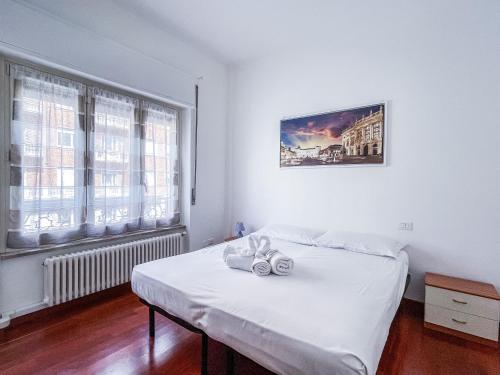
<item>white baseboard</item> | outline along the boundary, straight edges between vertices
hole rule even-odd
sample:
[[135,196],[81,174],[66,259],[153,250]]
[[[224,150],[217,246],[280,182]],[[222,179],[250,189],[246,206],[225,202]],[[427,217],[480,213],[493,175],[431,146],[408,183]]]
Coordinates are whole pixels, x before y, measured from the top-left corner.
[[0,329],[8,327],[10,324],[11,319],[31,313],[48,307],[47,303],[41,302],[37,303],[20,308],[14,311],[9,311],[1,313],[0,325]]
[[2,329],[8,327],[10,325],[10,321],[11,321],[10,315],[6,315],[2,314],[2,318],[0,320],[0,329]]

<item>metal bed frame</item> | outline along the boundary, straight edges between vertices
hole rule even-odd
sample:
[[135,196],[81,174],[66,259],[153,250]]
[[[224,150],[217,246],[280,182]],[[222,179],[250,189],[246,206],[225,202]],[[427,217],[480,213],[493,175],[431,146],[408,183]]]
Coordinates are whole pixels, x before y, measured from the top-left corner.
[[[202,342],[201,353],[201,375],[208,375],[208,335],[202,330],[193,326],[185,321],[166,312],[166,311],[155,305],[150,304],[146,301],[140,298],[139,301],[149,307],[149,336],[154,339],[155,335],[155,311],[172,321],[192,332],[201,335]],[[234,350],[226,345],[226,375],[234,375]],[[407,291],[411,278],[410,274],[407,274],[405,284],[404,293]]]

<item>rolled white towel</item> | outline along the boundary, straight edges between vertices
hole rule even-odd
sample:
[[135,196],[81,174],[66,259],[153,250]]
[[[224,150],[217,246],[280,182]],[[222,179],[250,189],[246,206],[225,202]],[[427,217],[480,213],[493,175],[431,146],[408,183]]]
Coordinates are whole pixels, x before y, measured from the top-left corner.
[[255,250],[247,248],[239,247],[235,247],[231,245],[227,245],[223,252],[223,260],[226,261],[227,256],[231,254],[235,255],[248,256],[254,256],[255,254]]
[[269,262],[265,259],[257,257],[255,257],[252,264],[252,272],[258,276],[266,276],[270,274],[271,270],[271,266]]
[[228,267],[242,270],[250,272],[252,272],[253,268],[253,263],[255,258],[253,255],[249,256],[240,255],[236,254],[228,254],[225,259],[225,262]]
[[267,254],[267,258],[271,267],[273,273],[277,275],[284,276],[289,275],[293,269],[294,263],[293,259],[285,255],[277,250],[270,250]]
[[237,254],[236,248],[230,245],[229,245],[224,249],[222,257],[225,262],[227,257],[227,256],[231,254]]

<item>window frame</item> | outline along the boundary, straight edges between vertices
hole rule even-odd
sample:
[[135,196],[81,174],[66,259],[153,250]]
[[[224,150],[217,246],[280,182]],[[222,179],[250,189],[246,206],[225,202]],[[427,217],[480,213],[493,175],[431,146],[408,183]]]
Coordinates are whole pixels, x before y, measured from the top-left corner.
[[[7,258],[60,249],[77,249],[88,243],[96,246],[101,243],[112,244],[127,238],[133,239],[167,233],[174,231],[185,230],[183,207],[183,161],[182,138],[183,108],[170,102],[166,99],[162,100],[138,92],[131,88],[127,90],[111,84],[101,82],[97,79],[90,79],[82,75],[72,73],[22,58],[14,57],[0,53],[0,114],[0,125],[3,129],[3,136],[4,142],[0,142],[0,152],[3,157],[0,169],[0,211],[1,219],[5,224],[0,232],[0,258]],[[10,167],[11,127],[12,110],[11,95],[13,90],[10,69],[10,65],[21,65],[38,71],[74,81],[84,84],[87,88],[94,87],[130,97],[139,100],[139,123],[143,123],[143,110],[142,103],[145,101],[165,107],[176,112],[177,142],[177,154],[179,183],[178,187],[179,195],[179,203],[180,223],[170,226],[164,226],[153,229],[142,229],[117,235],[107,235],[99,238],[90,237],[61,244],[50,244],[32,248],[7,248],[8,219],[10,204]],[[88,150],[91,133],[90,96],[86,89],[84,113],[85,135],[86,144],[85,151],[85,174],[89,173],[87,167],[89,160]],[[141,141],[141,155],[145,150],[145,142]]]

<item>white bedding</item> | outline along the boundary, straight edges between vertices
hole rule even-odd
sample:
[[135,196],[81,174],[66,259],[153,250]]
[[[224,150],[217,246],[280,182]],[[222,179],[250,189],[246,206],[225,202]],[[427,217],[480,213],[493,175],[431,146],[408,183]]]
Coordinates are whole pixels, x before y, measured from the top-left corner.
[[[183,255],[159,260],[135,266],[132,276],[132,289],[141,298],[205,331],[210,337],[227,345],[277,374],[375,374],[387,337],[390,326],[403,294],[408,265],[408,256],[403,250],[396,259],[335,249],[309,246],[273,239],[271,246],[294,258],[295,267],[291,275],[258,277],[248,272],[227,268],[222,259],[222,251],[227,244],[221,244]],[[242,245],[248,240],[244,238],[233,242]]]

